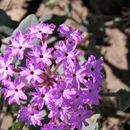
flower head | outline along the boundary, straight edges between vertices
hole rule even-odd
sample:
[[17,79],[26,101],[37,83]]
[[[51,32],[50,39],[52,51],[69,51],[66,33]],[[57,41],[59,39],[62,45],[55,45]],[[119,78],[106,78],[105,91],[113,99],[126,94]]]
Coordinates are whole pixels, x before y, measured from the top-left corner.
[[[26,33],[18,32],[11,39],[11,43],[6,49],[5,54],[0,56],[0,82],[2,85],[2,92],[5,99],[7,99],[9,104],[16,103],[19,107],[19,111],[17,119],[19,121],[24,122],[30,125],[37,126],[43,130],[74,130],[76,129],[81,130],[83,125],[89,125],[86,121],[93,113],[93,106],[98,105],[101,98],[100,94],[103,78],[102,70],[103,58],[96,59],[93,55],[89,56],[87,60],[83,63],[80,62],[79,56],[83,56],[81,51],[77,50],[77,45],[85,38],[79,30],[74,30],[70,27],[64,24],[60,25],[58,29],[55,29],[55,24],[47,24],[42,22],[38,24],[28,27]],[[61,39],[53,46],[48,44],[49,36],[53,35],[54,29],[57,33]],[[43,117],[48,118],[47,123]],[[36,40],[37,42],[33,44]]]
[[0,56],[0,62],[1,60],[0,65],[0,80],[5,79],[9,76],[13,76],[14,72],[13,69],[13,65],[12,64],[13,58],[8,55],[3,55],[5,56]]
[[12,54],[14,55],[18,55],[17,56],[21,61],[23,59],[24,55],[24,53],[25,49],[30,48],[32,47],[32,43],[31,45],[32,40],[29,36],[24,34],[20,31],[18,31],[15,36],[11,38],[11,45],[10,46],[12,50]]
[[21,111],[19,113],[18,121],[24,122],[32,125],[37,126],[37,125],[40,126],[42,125],[41,120],[43,119],[42,116],[42,112],[40,111],[35,110],[35,109],[30,106],[24,106],[26,107],[22,107]]
[[13,82],[9,80],[4,81],[4,85],[7,86],[2,90],[4,91],[2,91],[5,96],[6,99],[8,99],[9,104],[16,103],[19,105],[20,105],[20,100],[27,100],[27,97],[24,92],[25,84],[24,82],[17,78],[13,81],[15,82]]
[[21,70],[20,75],[20,76],[24,77],[27,81],[28,83],[33,82],[31,83],[35,83],[35,81],[41,82],[44,81],[40,78],[40,74],[42,74],[42,70],[40,68],[39,70],[39,65],[37,64],[31,64],[33,63],[29,60],[26,60],[26,67],[21,67],[22,72]]

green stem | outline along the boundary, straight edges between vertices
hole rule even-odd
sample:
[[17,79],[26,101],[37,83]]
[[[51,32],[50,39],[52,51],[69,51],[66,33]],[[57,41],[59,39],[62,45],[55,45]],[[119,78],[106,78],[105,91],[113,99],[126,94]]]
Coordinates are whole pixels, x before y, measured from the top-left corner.
[[25,124],[26,123],[22,123],[18,130],[22,130]]

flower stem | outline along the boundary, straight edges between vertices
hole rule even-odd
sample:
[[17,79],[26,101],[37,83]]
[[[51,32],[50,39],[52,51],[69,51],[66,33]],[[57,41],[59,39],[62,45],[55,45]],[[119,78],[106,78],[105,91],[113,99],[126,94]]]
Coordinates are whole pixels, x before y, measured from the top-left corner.
[[22,123],[18,130],[22,130],[25,124],[26,123]]

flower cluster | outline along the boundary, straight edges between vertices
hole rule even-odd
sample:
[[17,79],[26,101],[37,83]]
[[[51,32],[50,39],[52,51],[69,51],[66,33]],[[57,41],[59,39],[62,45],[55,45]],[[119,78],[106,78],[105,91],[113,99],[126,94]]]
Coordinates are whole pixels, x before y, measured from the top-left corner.
[[[40,23],[40,24],[31,26],[26,29],[28,33],[24,34],[20,31],[17,32],[15,36],[11,37],[11,43],[6,49],[5,53],[0,55],[0,82],[3,86],[2,91],[4,97],[8,102],[10,104],[15,104],[19,105],[20,111],[19,109],[17,120],[23,122],[27,123],[34,126],[40,126],[42,130],[72,130],[76,129],[81,130],[82,128],[82,124],[87,125],[86,119],[92,116],[93,112],[93,106],[98,105],[101,98],[99,94],[101,90],[101,86],[103,78],[102,70],[103,58],[96,59],[93,55],[90,55],[87,60],[82,64],[79,57],[83,55],[82,52],[76,49],[77,45],[85,38],[79,30],[74,31],[71,27],[64,24],[60,25],[57,29],[54,24],[50,24]],[[59,34],[59,41],[52,47],[48,47],[47,40],[55,33]],[[19,64],[15,65],[15,61],[19,61]],[[45,121],[46,117],[49,120]]]

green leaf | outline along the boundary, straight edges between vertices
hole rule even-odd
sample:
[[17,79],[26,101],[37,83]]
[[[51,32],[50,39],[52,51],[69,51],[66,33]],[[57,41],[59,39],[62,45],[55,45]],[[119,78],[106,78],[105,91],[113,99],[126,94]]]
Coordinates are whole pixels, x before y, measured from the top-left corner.
[[28,16],[23,20],[22,20],[18,27],[17,27],[13,33],[14,36],[17,32],[18,31],[20,30],[24,33],[28,32],[27,31],[27,27],[28,27],[33,24],[38,24],[38,20],[36,16],[32,14]]
[[6,48],[8,44],[2,44],[0,48],[0,53],[4,53]]
[[116,93],[116,97],[119,99],[119,103],[120,109],[124,111],[125,110],[130,106],[130,92],[125,90],[120,90]]
[[12,34],[13,30],[13,29],[7,26],[3,25],[1,25],[0,28],[0,32],[2,36],[8,36]]
[[12,130],[23,130],[20,128],[23,128],[24,124],[25,123],[19,122],[15,122],[12,127]]
[[81,130],[99,130],[99,124],[98,119],[100,118],[100,114],[94,114],[91,118],[87,119],[87,121],[89,125],[87,126],[83,126],[83,129]]

